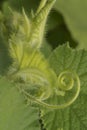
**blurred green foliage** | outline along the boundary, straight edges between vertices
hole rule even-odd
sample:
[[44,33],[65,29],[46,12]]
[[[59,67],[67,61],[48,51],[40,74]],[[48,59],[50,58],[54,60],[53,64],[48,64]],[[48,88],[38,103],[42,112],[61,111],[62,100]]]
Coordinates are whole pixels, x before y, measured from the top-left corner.
[[63,16],[66,24],[69,29],[71,34],[72,34],[74,40],[75,39],[78,43],[78,48],[81,49],[83,48],[87,49],[87,13],[86,15],[87,11],[87,0],[82,1],[80,0],[66,0],[66,3],[65,0],[57,0],[55,5],[55,9],[60,12]]

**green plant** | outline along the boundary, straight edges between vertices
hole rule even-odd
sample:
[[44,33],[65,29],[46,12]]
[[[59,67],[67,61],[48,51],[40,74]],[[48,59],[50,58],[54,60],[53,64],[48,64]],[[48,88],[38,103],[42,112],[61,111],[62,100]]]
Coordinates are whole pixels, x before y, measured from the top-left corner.
[[[48,15],[56,0],[41,0],[40,4],[38,8],[35,13],[33,12],[30,19],[26,14],[24,8],[22,8],[22,14],[10,8],[4,7],[3,11],[0,14],[0,26],[1,24],[0,32],[0,36],[2,40],[1,55],[7,59],[7,61],[0,58],[0,89],[0,130],[45,130],[43,129],[50,130],[87,130],[87,101],[86,103],[87,95],[86,88],[87,82],[87,62],[86,64],[87,56],[87,51],[83,49],[79,51],[77,48],[73,49],[70,47],[69,42],[59,46],[54,50],[49,49],[51,52],[51,54],[45,52],[45,48],[49,48],[48,43],[42,51],[44,35],[44,30],[46,23]],[[3,47],[5,49],[2,51]]]

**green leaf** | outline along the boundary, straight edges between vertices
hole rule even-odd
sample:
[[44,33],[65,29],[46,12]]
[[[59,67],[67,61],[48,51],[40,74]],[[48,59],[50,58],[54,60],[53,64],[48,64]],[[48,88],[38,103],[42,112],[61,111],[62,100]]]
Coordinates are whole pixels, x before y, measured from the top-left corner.
[[[50,64],[52,68],[53,68],[57,75],[58,75],[62,72],[66,70],[71,70],[75,72],[76,72],[80,79],[81,87],[80,93],[78,97],[73,104],[66,108],[62,109],[54,110],[50,110],[46,108],[44,109],[43,107],[42,111],[42,115],[41,116],[43,120],[44,126],[46,129],[47,130],[54,130],[52,129],[59,130],[86,130],[87,128],[87,100],[86,102],[87,96],[87,51],[83,50],[79,50],[79,51],[71,49],[66,45],[62,45],[64,46],[60,46],[54,50],[49,59]],[[55,96],[53,97],[51,97],[47,102],[50,104],[59,104],[63,101],[64,102],[66,102],[66,97],[64,97],[58,96],[60,97]],[[71,95],[67,95],[69,96],[67,98],[69,99]]]
[[41,129],[39,128],[39,124],[38,109],[36,108],[30,107],[32,106],[27,106],[25,103],[24,97],[23,96],[18,90],[15,85],[16,84],[10,83],[9,82],[9,81],[4,78],[0,79],[0,130],[35,130],[33,129],[37,130]]
[[87,1],[85,0],[86,1],[76,0],[67,0],[65,4],[65,1],[63,0],[57,0],[55,5],[55,9],[59,11],[64,17],[66,23],[69,29],[70,30],[73,37],[77,42],[78,40],[79,46],[77,47],[87,49],[87,43],[86,45],[87,41],[87,17],[85,12],[87,12]]

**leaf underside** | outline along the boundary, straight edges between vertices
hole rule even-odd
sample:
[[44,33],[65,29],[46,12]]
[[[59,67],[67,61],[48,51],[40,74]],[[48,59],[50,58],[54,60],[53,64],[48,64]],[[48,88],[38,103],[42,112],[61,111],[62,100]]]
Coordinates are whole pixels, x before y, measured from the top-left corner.
[[39,125],[39,121],[38,110],[39,109],[35,108],[28,106],[25,104],[25,101],[22,94],[21,96],[21,94],[15,86],[15,84],[9,83],[10,82],[3,78],[1,79],[0,80],[0,130],[35,130],[33,129],[38,130],[40,129]]

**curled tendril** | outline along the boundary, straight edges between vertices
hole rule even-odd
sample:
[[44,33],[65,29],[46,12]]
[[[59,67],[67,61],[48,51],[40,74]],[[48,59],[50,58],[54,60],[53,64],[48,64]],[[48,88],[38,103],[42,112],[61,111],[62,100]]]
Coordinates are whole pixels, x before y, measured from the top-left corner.
[[[69,90],[73,89],[74,85],[76,87],[75,90],[76,88],[75,92],[76,91],[73,97],[68,101],[63,104],[58,105],[54,105],[46,103],[45,102],[35,98],[35,97],[31,95],[26,91],[23,89],[22,90],[23,93],[32,100],[37,103],[44,106],[45,107],[53,109],[61,109],[67,107],[73,103],[75,101],[79,94],[80,90],[80,80],[77,74],[72,72],[66,71],[65,71],[61,73],[58,78],[58,83],[57,81],[59,88],[57,88],[61,90],[59,91],[71,91]],[[76,85],[73,84],[76,83]]]
[[58,85],[61,90],[66,91],[71,90],[73,88],[74,84],[74,79],[77,78],[73,76],[75,75],[71,72],[70,72],[64,71],[66,72],[63,72],[59,75],[58,80]]

